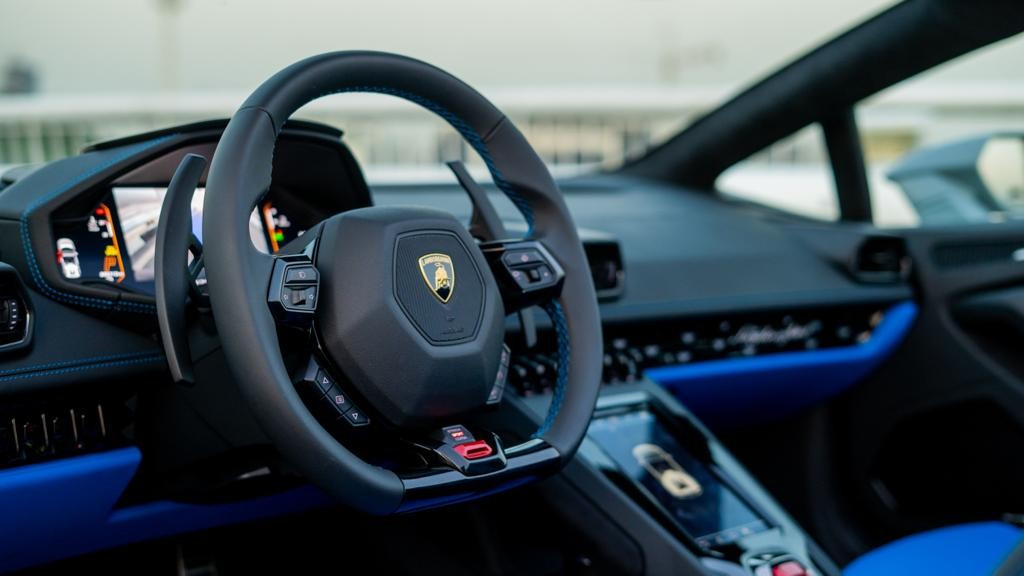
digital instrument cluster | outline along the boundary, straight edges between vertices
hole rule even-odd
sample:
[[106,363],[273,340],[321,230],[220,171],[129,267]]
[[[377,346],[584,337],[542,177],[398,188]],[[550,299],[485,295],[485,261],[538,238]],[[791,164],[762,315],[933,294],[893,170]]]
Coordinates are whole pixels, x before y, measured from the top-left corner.
[[[155,275],[156,240],[161,207],[167,191],[167,187],[135,186],[112,186],[88,212],[64,216],[52,222],[55,241],[55,254],[60,273],[68,281],[85,284],[96,283],[116,285],[135,291],[152,294]],[[305,231],[307,226],[301,225],[271,201],[264,201],[252,214],[250,220],[250,236],[256,248],[266,253],[273,253]],[[202,216],[205,188],[197,188],[191,203],[193,233],[202,243]]]

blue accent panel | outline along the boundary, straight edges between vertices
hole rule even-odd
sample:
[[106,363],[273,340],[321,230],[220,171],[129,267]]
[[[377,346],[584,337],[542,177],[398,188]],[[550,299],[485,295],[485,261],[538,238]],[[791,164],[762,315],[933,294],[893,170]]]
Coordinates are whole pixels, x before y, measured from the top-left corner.
[[533,438],[539,438],[546,434],[555,421],[560,410],[568,383],[569,368],[571,347],[568,326],[560,303],[556,301],[547,304],[545,308],[551,319],[555,330],[557,339],[558,367],[558,372],[551,402],[545,420],[537,431],[533,434]]
[[333,94],[344,93],[376,93],[394,96],[417,104],[441,117],[457,130],[482,158],[491,174],[496,186],[504,192],[522,214],[528,226],[527,238],[532,234],[534,223],[533,209],[530,203],[518,193],[515,189],[505,178],[502,173],[497,167],[483,138],[470,124],[457,115],[441,105],[415,93],[383,86],[364,85],[327,92],[319,95],[317,99]]
[[1024,530],[1002,522],[986,522],[952,526],[906,537],[870,552],[854,561],[843,570],[844,576],[901,576],[915,574],[934,576],[974,576],[991,575],[1017,545],[1024,541]]
[[308,486],[258,499],[227,504],[198,505],[161,501],[115,510],[115,505],[139,466],[141,455],[137,448],[132,447],[0,471],[0,572],[31,566],[93,551],[180,533],[311,509],[331,504],[332,500],[319,490]]
[[916,303],[906,301],[890,307],[868,341],[859,345],[798,352],[789,352],[744,358],[734,358],[655,368],[646,371],[645,376],[669,389],[691,410],[711,426],[723,427],[778,418],[822,401],[852,386],[871,372],[895,350],[909,331],[917,315]]
[[141,459],[139,450],[132,448],[35,465],[31,465],[0,472],[0,554],[0,572],[47,561],[92,549],[89,543],[99,536],[99,531],[117,500],[133,476]]
[[166,358],[162,351],[119,354],[84,359],[63,361],[27,366],[4,370],[0,370],[0,382],[4,382],[46,376],[52,376],[99,368],[164,362]]
[[155,305],[135,302],[117,301],[67,293],[50,286],[42,275],[30,240],[28,219],[33,212],[43,205],[60,195],[131,157],[141,153],[162,143],[177,135],[173,134],[130,146],[104,163],[80,174],[66,183],[43,194],[27,208],[21,217],[20,226],[21,239],[26,255],[26,259],[35,285],[46,295],[55,300],[75,305],[106,310],[113,310],[148,313],[155,313]]

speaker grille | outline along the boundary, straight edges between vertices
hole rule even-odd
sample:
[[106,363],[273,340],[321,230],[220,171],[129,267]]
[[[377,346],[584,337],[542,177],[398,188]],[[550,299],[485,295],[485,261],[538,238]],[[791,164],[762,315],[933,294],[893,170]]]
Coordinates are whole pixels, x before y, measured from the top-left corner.
[[958,268],[998,263],[1009,263],[1024,257],[1024,238],[995,242],[983,242],[941,245],[935,248],[933,254],[933,261],[937,267],[945,269]]

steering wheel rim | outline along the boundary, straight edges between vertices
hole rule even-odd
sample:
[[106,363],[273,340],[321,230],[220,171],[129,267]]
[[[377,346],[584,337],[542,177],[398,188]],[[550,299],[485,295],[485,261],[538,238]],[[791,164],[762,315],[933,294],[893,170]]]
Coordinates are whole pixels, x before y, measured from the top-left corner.
[[387,514],[416,507],[417,487],[443,487],[449,480],[467,493],[480,492],[482,484],[448,476],[418,483],[363,461],[324,429],[302,402],[284,365],[275,323],[267,302],[267,284],[274,268],[274,258],[255,250],[248,233],[249,214],[270,187],[275,142],[285,122],[298,108],[318,98],[342,92],[370,92],[388,94],[411,101],[437,114],[451,124],[483,158],[496,184],[521,211],[529,227],[528,238],[544,245],[565,272],[561,295],[549,305],[564,357],[549,415],[532,441],[509,450],[520,462],[485,479],[492,488],[541,472],[531,464],[553,459],[563,466],[574,454],[586,432],[598,393],[602,347],[597,301],[583,249],[566,204],[543,162],[512,123],[482,95],[447,72],[418,60],[381,52],[335,52],[307,58],[280,71],[257,88],[231,119],[213,156],[204,204],[203,239],[210,301],[228,362],[254,415],[276,447],[299,471],[347,505],[375,514]]

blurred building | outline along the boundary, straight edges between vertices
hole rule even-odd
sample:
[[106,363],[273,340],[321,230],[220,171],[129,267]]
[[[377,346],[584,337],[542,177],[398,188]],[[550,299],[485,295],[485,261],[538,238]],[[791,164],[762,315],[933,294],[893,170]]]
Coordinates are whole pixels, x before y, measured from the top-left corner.
[[[657,145],[724,100],[727,91],[711,89],[650,89],[553,87],[542,89],[500,89],[483,91],[514,120],[545,160],[562,174],[597,168],[610,168]],[[193,121],[228,117],[245,97],[240,93],[227,95],[206,94],[69,96],[61,95],[7,96],[0,98],[0,164],[42,162],[74,154],[88,143]],[[857,113],[869,163],[894,161],[913,147],[967,134],[1024,128],[1024,84],[937,86],[927,85],[894,90],[866,104]],[[301,110],[300,115],[344,129],[346,140],[365,165],[385,168],[434,166],[452,158],[474,159],[454,132],[428,113],[383,95],[347,95],[329,98]],[[780,165],[816,164],[828,161],[816,132],[808,131],[784,141],[751,159],[760,163]]]
[[[0,10],[12,24],[0,38],[0,144],[0,165],[42,162],[74,154],[88,143],[194,121],[229,117],[252,88],[274,71],[300,57],[341,48],[381,49],[415,55],[450,70],[479,88],[515,121],[554,172],[565,175],[601,168],[612,168],[660,143],[765,74],[891,4],[894,0],[798,0],[715,2],[696,0],[526,0],[501,6],[481,4],[475,0],[328,2],[320,0],[263,0],[35,1],[0,0]],[[914,147],[995,131],[1024,129],[1024,40],[1017,37],[945,65],[871,99],[856,112],[874,185],[885,188],[883,168]],[[479,170],[479,162],[451,129],[422,110],[381,95],[346,95],[327,98],[301,111],[301,116],[340,127],[373,181],[450,178],[440,163],[460,157]],[[721,187],[744,197],[777,204],[814,217],[831,218],[837,213],[820,132],[812,127],[771,147],[724,176]],[[913,222],[913,214],[888,192],[878,199],[893,226]]]

